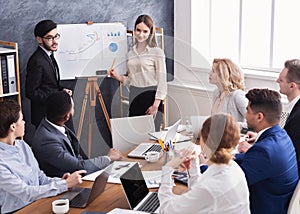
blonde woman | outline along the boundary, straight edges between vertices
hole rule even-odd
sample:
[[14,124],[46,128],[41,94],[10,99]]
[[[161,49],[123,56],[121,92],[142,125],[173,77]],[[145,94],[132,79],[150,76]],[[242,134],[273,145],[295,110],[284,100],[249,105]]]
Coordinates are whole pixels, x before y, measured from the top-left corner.
[[217,86],[217,88],[213,96],[211,115],[222,112],[231,114],[236,120],[238,122],[242,124],[246,124],[245,121],[246,107],[248,102],[245,96],[245,92],[244,77],[242,72],[240,68],[234,63],[229,59],[223,58],[225,59],[214,59],[211,72],[209,74],[209,82]]

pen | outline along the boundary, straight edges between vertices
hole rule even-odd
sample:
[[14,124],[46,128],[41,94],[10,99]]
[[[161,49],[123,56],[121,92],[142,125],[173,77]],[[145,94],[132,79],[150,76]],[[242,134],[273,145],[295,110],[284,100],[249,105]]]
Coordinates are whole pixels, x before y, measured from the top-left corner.
[[110,70],[114,68],[114,65],[116,61],[116,57],[115,57],[110,68]]
[[108,77],[110,77],[110,72],[114,67],[114,65],[116,61],[116,56],[113,60],[112,64],[109,70]]

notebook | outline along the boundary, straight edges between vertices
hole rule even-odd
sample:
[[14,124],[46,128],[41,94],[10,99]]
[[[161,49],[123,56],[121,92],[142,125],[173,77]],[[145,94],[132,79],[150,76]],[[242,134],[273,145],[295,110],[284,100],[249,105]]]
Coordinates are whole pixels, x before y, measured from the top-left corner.
[[[146,153],[149,151],[156,151],[160,152],[161,150],[161,146],[157,143],[141,143],[133,150],[128,154],[128,157],[139,158],[144,158]],[[180,121],[179,119],[175,124],[170,127],[165,136],[164,141],[165,142],[173,141],[177,132],[177,129],[179,125]]]
[[145,181],[141,171],[138,164],[136,163],[125,172],[120,178],[122,186],[126,196],[127,202],[128,200],[129,205],[132,210],[142,211],[150,213],[159,213],[159,203],[158,196],[157,192],[149,192],[149,189],[148,189]]
[[70,207],[84,208],[85,207],[90,203],[96,199],[104,190],[106,185],[109,174],[105,172],[103,172],[99,175],[98,175],[93,184],[92,188],[80,188],[76,187],[71,189],[72,190],[64,194],[61,198],[64,199],[69,199],[69,203]]

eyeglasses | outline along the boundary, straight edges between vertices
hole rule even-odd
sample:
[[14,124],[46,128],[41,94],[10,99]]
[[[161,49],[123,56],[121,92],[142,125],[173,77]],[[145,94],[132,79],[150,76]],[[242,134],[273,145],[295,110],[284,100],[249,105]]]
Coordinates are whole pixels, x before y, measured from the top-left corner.
[[43,37],[41,37],[49,42],[53,42],[54,40],[58,40],[60,38],[60,34],[57,33],[55,36],[51,36]]

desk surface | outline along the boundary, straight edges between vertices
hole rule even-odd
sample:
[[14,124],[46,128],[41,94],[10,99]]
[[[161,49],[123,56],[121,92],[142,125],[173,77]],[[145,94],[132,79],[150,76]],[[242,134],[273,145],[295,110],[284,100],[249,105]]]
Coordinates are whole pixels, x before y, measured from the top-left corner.
[[[70,208],[69,213],[75,214],[79,213],[79,214],[83,211],[99,211],[108,212],[115,208],[120,208],[129,209],[129,206],[122,188],[121,184],[115,184],[107,183],[106,187],[104,192],[85,208]],[[37,213],[37,214],[41,213],[46,214],[52,214],[52,201],[53,201],[61,197],[62,194],[57,196],[46,198],[40,199],[25,207],[17,212],[15,213],[20,214],[29,213],[33,214]],[[141,170],[161,170],[163,159],[162,157],[158,162],[154,163],[149,163],[142,159],[128,158],[124,158],[123,161],[138,161],[142,166]],[[187,186],[177,183],[173,190],[174,194],[181,194],[187,191]],[[91,188],[93,183],[94,182],[88,181],[84,181],[79,187],[86,187]],[[156,188],[152,190],[157,190]]]

